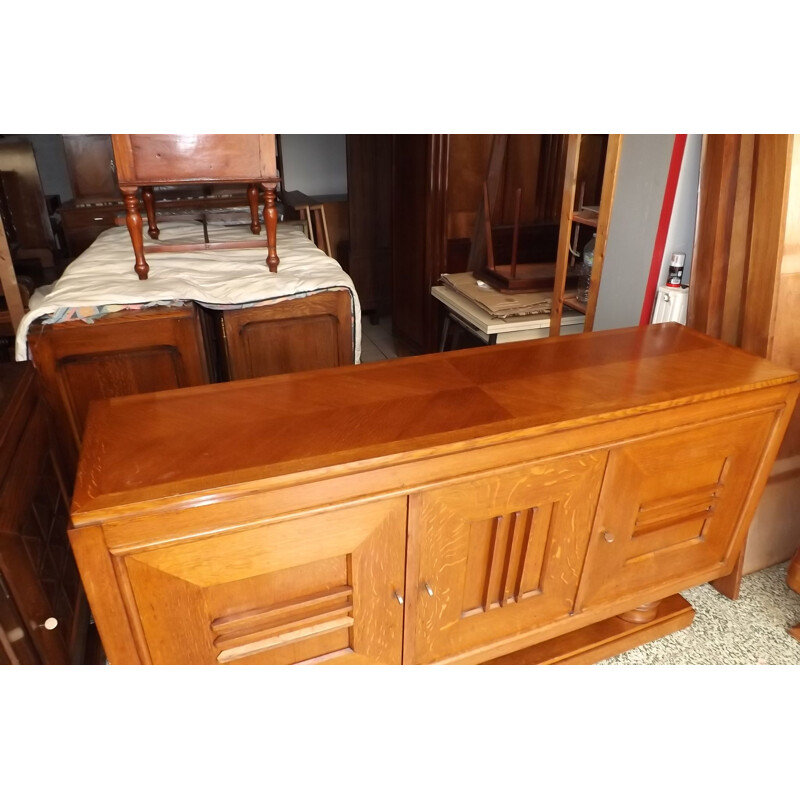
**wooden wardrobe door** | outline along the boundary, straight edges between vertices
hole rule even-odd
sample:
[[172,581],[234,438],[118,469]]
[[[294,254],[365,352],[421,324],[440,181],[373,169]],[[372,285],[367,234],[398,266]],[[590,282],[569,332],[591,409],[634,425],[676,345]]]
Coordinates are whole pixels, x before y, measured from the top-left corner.
[[407,601],[408,618],[404,661],[415,663],[430,663],[465,656],[477,648],[570,615],[597,502],[606,454],[594,453],[556,459],[435,489],[410,499]]
[[339,663],[401,663],[406,499],[402,497],[351,508],[334,510],[300,519],[271,523],[213,537],[129,555],[124,561],[141,625],[143,656],[158,664],[197,663],[287,664],[320,661]]
[[729,547],[748,499],[748,490],[776,418],[776,413],[763,413],[656,437],[611,451],[576,607],[580,610],[603,603],[620,601],[626,596],[685,578],[685,588],[708,580],[719,567],[739,555]]

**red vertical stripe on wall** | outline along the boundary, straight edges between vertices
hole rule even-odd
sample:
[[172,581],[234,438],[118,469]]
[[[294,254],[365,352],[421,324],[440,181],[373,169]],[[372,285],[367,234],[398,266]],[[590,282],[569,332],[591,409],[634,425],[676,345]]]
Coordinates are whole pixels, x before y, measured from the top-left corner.
[[655,240],[648,281],[645,291],[639,325],[649,324],[652,315],[656,292],[671,216],[687,138],[687,134],[676,134],[666,182],[660,217]]

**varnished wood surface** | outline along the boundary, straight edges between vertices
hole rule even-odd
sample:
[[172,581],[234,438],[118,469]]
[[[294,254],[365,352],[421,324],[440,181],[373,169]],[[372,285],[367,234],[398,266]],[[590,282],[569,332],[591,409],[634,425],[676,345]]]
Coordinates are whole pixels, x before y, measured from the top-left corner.
[[91,400],[209,383],[209,372],[198,308],[192,304],[184,307],[143,309],[139,311],[123,311],[108,315],[89,325],[79,320],[53,325],[33,325],[29,332],[28,343],[32,360],[40,375],[45,396],[50,404],[69,473],[75,470],[86,417]]
[[442,453],[466,440],[528,429],[561,430],[629,416],[635,412],[681,407],[700,400],[737,395],[747,390],[795,382],[797,375],[673,323],[659,325],[430,355],[393,361],[111,400],[94,405],[74,497],[73,518],[91,520],[93,510],[173,496],[296,471],[327,468],[332,475],[335,466],[432,448]]
[[319,293],[268,305],[220,312],[219,318],[229,380],[236,380],[353,364],[353,325],[350,293],[345,290]]
[[249,182],[255,179],[278,181],[275,134],[112,134],[119,185],[134,184],[170,185],[179,183],[230,182]]
[[[24,624],[28,639],[43,663],[62,664],[79,661],[82,657],[87,621],[87,606],[67,538],[67,498],[58,458],[51,444],[45,406],[39,395],[35,372],[30,363],[0,364],[0,578],[0,594],[7,594]],[[43,623],[51,617],[57,621],[56,627],[46,628]]]

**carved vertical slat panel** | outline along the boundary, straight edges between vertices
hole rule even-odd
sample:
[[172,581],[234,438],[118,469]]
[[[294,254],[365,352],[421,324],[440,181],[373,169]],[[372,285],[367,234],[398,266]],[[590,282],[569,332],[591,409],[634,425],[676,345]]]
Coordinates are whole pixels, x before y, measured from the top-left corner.
[[[514,635],[529,628],[570,614],[600,485],[605,455],[596,453],[521,467],[499,475],[481,477],[412,498],[411,530],[409,562],[419,573],[408,577],[409,591],[415,593],[415,635],[412,643],[417,663],[428,663],[468,653],[487,641]],[[558,547],[549,548],[551,541],[558,541]]]

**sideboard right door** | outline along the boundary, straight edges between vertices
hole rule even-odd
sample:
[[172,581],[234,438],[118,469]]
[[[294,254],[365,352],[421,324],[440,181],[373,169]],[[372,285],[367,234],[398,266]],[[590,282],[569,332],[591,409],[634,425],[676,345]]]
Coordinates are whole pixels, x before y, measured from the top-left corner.
[[675,582],[683,579],[685,589],[710,579],[727,558],[737,556],[728,552],[769,436],[778,418],[775,410],[721,421],[628,444],[611,451],[576,606],[577,612],[604,604],[616,603],[662,586],[674,593]]

